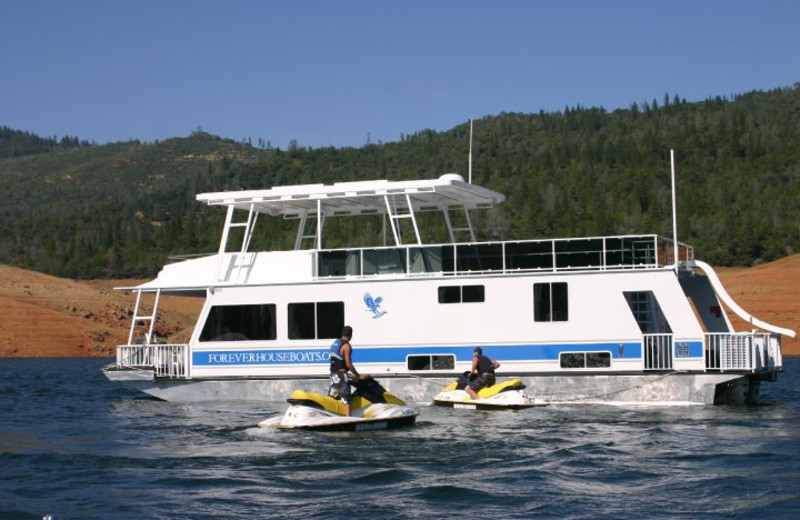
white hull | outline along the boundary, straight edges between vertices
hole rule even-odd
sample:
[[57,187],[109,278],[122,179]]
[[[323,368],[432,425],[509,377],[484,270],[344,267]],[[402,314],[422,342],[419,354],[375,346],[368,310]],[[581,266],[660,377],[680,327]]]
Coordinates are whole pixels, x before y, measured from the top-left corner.
[[301,405],[291,405],[282,416],[270,418],[259,423],[259,427],[271,429],[301,429],[325,431],[366,431],[388,429],[399,427],[408,426],[414,423],[418,412],[407,406],[387,403],[374,403],[363,409],[355,411],[352,416],[342,416],[322,409]]
[[464,390],[451,390],[442,392],[433,397],[433,401],[435,405],[448,407],[456,409],[471,410],[517,410],[539,406],[546,406],[550,404],[540,399],[532,399],[527,397],[522,391],[516,390],[506,391],[488,398],[482,398],[474,399]]
[[[520,377],[526,387],[526,394],[539,400],[554,404],[612,403],[716,404],[743,404],[757,399],[760,382],[755,378],[738,374],[706,373],[702,374],[667,373],[632,375],[567,375]],[[187,381],[149,380],[137,379],[116,381],[159,399],[180,402],[213,401],[266,401],[281,402],[296,389],[322,393],[326,392],[329,382],[327,378],[300,378],[296,379],[200,380]],[[381,378],[383,385],[393,394],[408,402],[430,403],[438,392],[452,381],[452,377],[436,378]]]

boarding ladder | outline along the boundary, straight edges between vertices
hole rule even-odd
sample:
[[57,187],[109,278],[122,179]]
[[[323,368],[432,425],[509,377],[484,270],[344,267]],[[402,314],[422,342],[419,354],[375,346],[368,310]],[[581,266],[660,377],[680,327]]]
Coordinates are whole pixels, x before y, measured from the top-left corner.
[[149,345],[153,337],[155,322],[161,290],[157,289],[154,295],[154,301],[152,313],[147,315],[140,314],[143,308],[141,299],[143,290],[139,288],[137,295],[135,306],[128,338],[128,345],[134,344],[134,336],[136,333],[137,325],[144,324],[147,330],[143,338],[136,338],[137,342],[142,341],[144,345]]
[[[400,225],[403,219],[408,219],[411,221],[417,244],[422,244],[422,242],[410,194],[404,194],[405,200],[405,205],[398,203],[398,195],[388,194],[384,195],[384,199],[392,230],[396,245],[403,245],[401,229]],[[454,226],[453,221],[450,215],[450,206],[440,205],[440,209],[444,216],[450,240],[453,243],[458,243],[456,236],[457,233],[467,233],[469,237],[469,242],[475,242],[475,234],[467,208],[463,207],[464,213],[462,226]]]
[[[250,261],[246,265],[246,256],[248,252],[258,214],[255,210],[255,205],[251,202],[246,221],[234,222],[234,216],[235,208],[233,204],[229,204],[228,206],[225,224],[220,242],[219,252],[218,281],[226,281],[226,279],[240,280],[242,268],[246,266],[248,269],[252,269],[255,259],[255,255],[251,255]],[[233,262],[230,266],[230,272],[225,263],[225,254],[228,240],[231,228],[244,228],[242,239],[241,248],[234,258]],[[233,274],[233,269],[236,269],[235,276],[229,276]]]
[[475,243],[475,236],[468,210],[464,207],[464,215],[465,225],[460,227],[453,227],[450,215],[449,207],[441,207],[448,231],[451,242],[456,243],[457,242],[455,234],[458,233],[468,233],[469,237],[469,242]]
[[402,220],[407,218],[411,220],[415,235],[417,244],[421,244],[421,240],[415,214],[409,194],[405,194],[406,207],[402,208],[397,202],[397,195],[386,194],[384,197],[385,204],[387,209],[387,213],[390,219],[391,228],[395,241],[395,245],[403,245],[400,226]]
[[[158,344],[154,329],[161,293],[160,289],[153,291],[154,295],[152,314],[142,314],[143,310],[142,293],[147,291],[137,288],[137,296],[127,344],[118,346],[116,366],[140,369],[152,369],[155,377],[178,378],[188,378],[190,369],[189,362],[189,349],[187,344]],[[139,324],[146,324],[146,331],[143,336],[134,338]]]
[[317,223],[316,227],[312,226],[310,230],[306,230],[307,226],[309,213],[305,212],[301,213],[294,249],[296,250],[300,250],[304,241],[311,240],[313,241],[313,248],[320,249],[321,247],[321,235],[325,219],[320,207],[321,201],[317,200],[317,210],[316,214],[317,218]]

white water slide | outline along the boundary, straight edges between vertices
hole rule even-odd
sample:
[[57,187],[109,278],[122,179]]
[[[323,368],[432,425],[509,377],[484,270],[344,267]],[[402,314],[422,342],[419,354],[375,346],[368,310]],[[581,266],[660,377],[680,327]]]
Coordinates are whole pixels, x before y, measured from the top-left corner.
[[695,265],[703,271],[712,285],[714,290],[721,299],[725,305],[741,318],[756,327],[775,333],[781,334],[793,338],[797,337],[795,331],[788,329],[772,325],[752,316],[739,306],[730,296],[723,286],[717,275],[709,264],[698,260],[694,260]]

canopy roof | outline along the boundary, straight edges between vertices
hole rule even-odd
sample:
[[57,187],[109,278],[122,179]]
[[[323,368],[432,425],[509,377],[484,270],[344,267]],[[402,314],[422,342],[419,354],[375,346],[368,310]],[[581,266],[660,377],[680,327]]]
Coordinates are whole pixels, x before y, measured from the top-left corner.
[[440,209],[448,207],[461,207],[468,209],[492,207],[504,201],[504,195],[485,188],[467,183],[459,174],[446,174],[434,180],[396,181],[385,180],[335,183],[331,185],[315,184],[276,187],[264,190],[206,193],[197,195],[197,200],[212,205],[223,205],[249,211],[252,205],[254,211],[275,216],[294,217],[319,211],[326,215],[355,215],[365,213],[387,213],[387,196],[393,212],[409,211],[409,202],[413,211]]

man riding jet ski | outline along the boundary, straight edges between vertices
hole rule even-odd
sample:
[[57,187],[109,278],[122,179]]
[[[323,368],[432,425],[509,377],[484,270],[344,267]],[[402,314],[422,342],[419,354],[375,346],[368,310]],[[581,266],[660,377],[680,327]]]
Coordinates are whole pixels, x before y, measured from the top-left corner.
[[468,371],[462,374],[452,383],[434,397],[434,404],[460,409],[497,410],[515,410],[537,406],[545,406],[549,403],[536,399],[529,399],[522,390],[526,387],[519,378],[515,378],[488,386],[484,386],[476,392],[474,397],[468,393],[467,388],[475,388],[469,385],[475,381],[476,376]]
[[369,376],[363,376],[356,381],[351,381],[355,389],[350,397],[350,415],[347,415],[346,404],[334,397],[300,390],[295,390],[287,401],[291,404],[283,416],[271,418],[261,422],[259,426],[263,428],[292,429],[300,429],[324,431],[354,431],[395,428],[414,424],[418,412],[390,393],[381,385]]

